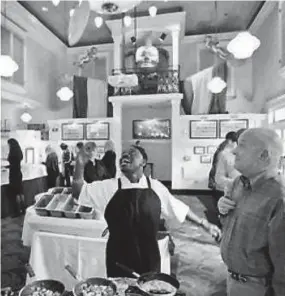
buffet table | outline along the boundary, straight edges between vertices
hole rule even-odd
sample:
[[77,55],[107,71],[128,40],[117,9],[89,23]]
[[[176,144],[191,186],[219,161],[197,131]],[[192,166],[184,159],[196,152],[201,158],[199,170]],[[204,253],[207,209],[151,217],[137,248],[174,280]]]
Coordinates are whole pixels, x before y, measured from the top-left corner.
[[[31,246],[30,264],[34,270],[37,279],[56,279],[62,281],[65,285],[67,290],[72,288],[76,282],[65,269],[65,265],[70,265],[77,273],[80,278],[97,277],[106,277],[105,258],[105,251],[107,238],[102,238],[102,233],[107,226],[105,221],[48,217],[37,216],[33,207],[27,209],[23,227],[22,239],[25,246]],[[169,237],[167,236],[158,241],[161,257],[161,268],[162,272],[170,274],[170,256],[168,248]],[[32,280],[27,276],[27,283]]]
[[[23,191],[25,199],[26,206],[31,206],[34,202],[34,197],[39,193],[43,192],[47,190],[46,169],[44,165],[22,165],[23,183]],[[5,218],[11,214],[11,208],[8,189],[9,185],[9,169],[2,169],[1,174],[1,218]]]

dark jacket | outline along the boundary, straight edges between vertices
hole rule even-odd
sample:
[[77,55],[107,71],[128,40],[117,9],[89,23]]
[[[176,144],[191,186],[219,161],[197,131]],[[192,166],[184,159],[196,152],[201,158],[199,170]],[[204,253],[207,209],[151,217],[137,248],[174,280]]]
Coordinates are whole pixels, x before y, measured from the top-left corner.
[[47,173],[48,175],[52,174],[59,175],[59,171],[58,160],[57,154],[54,152],[52,153],[51,153],[47,156],[45,164],[46,165]]
[[111,178],[104,164],[101,160],[95,160],[95,166],[94,163],[92,161],[88,161],[84,168],[84,179],[87,183],[91,183],[95,181],[99,181]]
[[116,174],[116,153],[114,151],[108,150],[104,155],[102,159],[103,164],[104,163],[106,170],[107,168],[108,174],[109,174],[111,178],[115,178]]

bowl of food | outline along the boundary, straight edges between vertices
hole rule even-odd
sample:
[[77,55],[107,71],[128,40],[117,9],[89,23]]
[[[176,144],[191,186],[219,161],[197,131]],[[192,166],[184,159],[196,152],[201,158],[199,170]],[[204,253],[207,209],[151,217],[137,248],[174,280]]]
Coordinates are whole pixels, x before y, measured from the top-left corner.
[[88,280],[82,281],[75,285],[73,292],[74,296],[113,296],[117,293],[117,289],[116,285],[112,281],[102,278],[89,278]]
[[60,296],[64,293],[65,289],[65,288],[64,284],[58,281],[54,280],[39,280],[31,283],[22,288],[19,293],[19,296]]

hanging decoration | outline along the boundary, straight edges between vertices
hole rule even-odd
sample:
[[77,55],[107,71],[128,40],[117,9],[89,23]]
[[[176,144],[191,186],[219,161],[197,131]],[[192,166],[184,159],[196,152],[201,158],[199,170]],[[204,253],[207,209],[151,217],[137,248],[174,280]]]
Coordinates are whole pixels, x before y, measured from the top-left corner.
[[58,6],[60,2],[60,0],[52,0],[52,2],[54,6]]
[[63,87],[58,91],[57,91],[56,95],[60,98],[61,101],[68,101],[72,98],[74,94],[72,90],[69,87],[65,86]]
[[96,27],[99,28],[102,26],[103,22],[103,18],[100,16],[98,16],[94,18],[94,22]]
[[157,13],[157,7],[156,6],[153,6],[149,7],[149,14],[151,17],[155,17]]
[[31,121],[32,117],[26,110],[21,116],[20,118],[23,122],[27,123]]
[[215,76],[217,77],[213,77],[210,82],[209,82],[207,86],[210,91],[215,94],[221,93],[226,87],[227,85],[225,81],[219,77]]
[[254,51],[258,49],[260,45],[260,40],[248,32],[241,32],[232,40],[231,40],[227,46],[227,50],[231,53],[233,54],[236,59],[246,59],[251,57],[254,52]]

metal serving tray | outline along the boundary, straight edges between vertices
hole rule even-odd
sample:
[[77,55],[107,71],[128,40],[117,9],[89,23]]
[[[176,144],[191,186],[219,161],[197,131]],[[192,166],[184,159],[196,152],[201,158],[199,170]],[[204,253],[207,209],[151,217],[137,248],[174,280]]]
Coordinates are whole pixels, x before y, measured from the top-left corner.
[[80,218],[79,213],[77,211],[79,206],[75,203],[73,198],[71,197],[73,196],[69,196],[69,197],[63,209],[64,217],[73,219],[78,218]]
[[53,187],[55,188],[50,188],[48,191],[48,193],[53,194],[55,195],[56,194],[64,193],[62,192],[67,188],[63,187]]
[[50,214],[50,213],[47,209],[48,204],[51,202],[54,196],[51,194],[46,193],[46,194],[43,195],[35,205],[35,211],[38,215],[43,216],[49,216]]
[[85,219],[93,219],[95,216],[95,211],[92,207],[88,207],[86,206],[80,205],[77,210],[78,214],[79,214],[80,218]]
[[56,217],[63,217],[63,209],[69,197],[69,195],[65,194],[55,194],[51,201],[46,208],[50,213],[51,216]]

